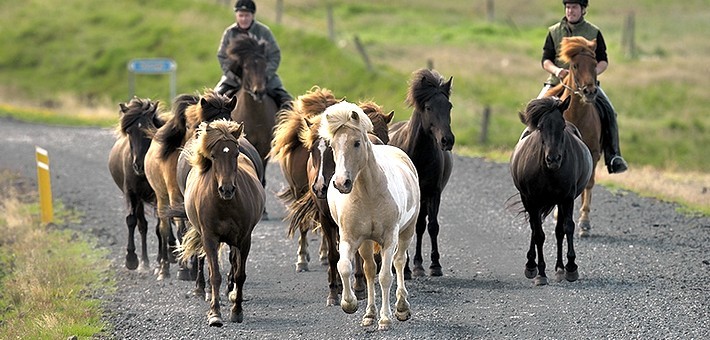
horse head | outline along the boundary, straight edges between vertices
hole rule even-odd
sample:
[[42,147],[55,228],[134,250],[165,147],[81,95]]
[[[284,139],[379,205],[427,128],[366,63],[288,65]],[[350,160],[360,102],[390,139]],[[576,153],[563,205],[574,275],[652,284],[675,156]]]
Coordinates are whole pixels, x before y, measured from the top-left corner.
[[421,69],[414,73],[407,96],[407,103],[415,109],[411,119],[418,119],[419,123],[426,133],[432,136],[435,141],[443,151],[451,151],[455,142],[455,137],[451,129],[451,113],[452,105],[449,99],[450,97],[453,77],[450,77],[448,81],[444,82],[444,78],[434,71],[426,69]]
[[139,176],[144,176],[144,162],[145,156],[151,144],[152,139],[156,132],[164,123],[157,113],[160,102],[153,102],[149,99],[144,100],[135,97],[128,103],[119,103],[121,116],[119,127],[120,133],[128,138],[130,148],[132,169],[135,174]]
[[563,160],[565,145],[565,132],[566,124],[563,114],[569,104],[569,99],[562,103],[557,97],[546,97],[544,98],[531,100],[528,104],[525,113],[520,114],[521,121],[526,124],[531,131],[538,131],[542,142],[543,160],[546,167],[551,170],[556,170],[560,168]]
[[267,42],[263,40],[258,40],[254,37],[250,35],[240,35],[233,41],[232,41],[228,50],[228,55],[233,61],[231,69],[233,73],[241,76],[242,83],[241,85],[242,89],[252,96],[255,101],[261,101],[266,94],[267,74]]
[[596,70],[597,62],[595,54],[596,44],[596,39],[590,41],[582,37],[565,37],[561,43],[560,52],[560,57],[562,61],[569,64],[570,75],[565,80],[565,87],[575,94],[580,96],[583,102],[588,103],[594,103],[597,93],[597,75]]
[[211,122],[204,122],[200,124],[198,135],[198,140],[195,144],[196,149],[191,160],[191,164],[199,169],[203,173],[211,171],[214,177],[216,183],[218,196],[224,200],[230,200],[235,198],[238,160],[240,154],[239,147],[239,140],[243,131],[243,125],[232,121],[224,120],[219,120]]

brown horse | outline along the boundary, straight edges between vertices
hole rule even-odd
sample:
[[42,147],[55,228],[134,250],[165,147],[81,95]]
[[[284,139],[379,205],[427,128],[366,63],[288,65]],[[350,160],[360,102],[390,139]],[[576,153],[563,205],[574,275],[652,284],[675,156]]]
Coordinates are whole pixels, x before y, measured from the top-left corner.
[[[301,203],[297,203],[308,191],[309,183],[306,170],[306,165],[309,155],[308,149],[304,147],[301,136],[307,129],[306,120],[312,117],[319,116],[329,106],[342,100],[335,97],[331,90],[315,86],[309,91],[294,100],[292,109],[282,111],[279,121],[274,131],[270,158],[278,162],[288,186],[277,195],[286,206],[288,214],[285,220],[290,220],[289,234],[291,238],[298,229],[299,233],[298,248],[296,267],[297,272],[309,271],[308,264],[310,257],[308,246],[307,232],[315,227],[312,219],[299,220],[294,218],[293,213],[297,211]],[[326,256],[325,247],[321,247],[321,260]]]
[[189,173],[186,185],[184,206],[186,214],[193,227],[189,229],[181,246],[180,258],[185,259],[202,252],[208,264],[211,287],[211,301],[207,319],[210,326],[222,326],[219,291],[222,279],[219,266],[218,249],[221,242],[227,243],[233,250],[230,255],[231,270],[229,276],[229,298],[232,303],[230,321],[235,322],[243,322],[243,287],[246,277],[245,269],[251,245],[251,234],[256,224],[260,221],[265,204],[265,192],[252,161],[240,152],[240,140],[243,130],[243,125],[231,121],[220,120],[209,123],[202,123],[199,128],[197,142],[193,143],[190,162],[193,168]]
[[[276,123],[276,114],[278,108],[274,100],[268,95],[266,86],[267,82],[267,63],[266,52],[269,45],[264,41],[258,41],[250,35],[240,35],[229,45],[228,56],[232,62],[231,70],[242,78],[242,83],[240,89],[236,94],[237,104],[232,113],[232,121],[243,122],[245,127],[245,136],[258,151],[262,159],[262,165],[266,168],[271,147],[274,127]],[[262,180],[262,186],[266,186],[265,176]],[[268,215],[265,210],[263,218],[267,219]]]
[[390,145],[396,146],[405,151],[414,163],[418,171],[422,202],[416,229],[416,251],[414,259],[414,268],[412,272],[414,276],[424,276],[422,249],[423,234],[427,230],[431,241],[431,259],[430,272],[431,276],[442,276],[443,274],[439,260],[438,241],[439,226],[438,217],[441,195],[450,177],[453,167],[453,157],[451,152],[455,139],[450,126],[452,105],[449,99],[451,94],[452,78],[447,81],[435,71],[420,69],[412,74],[406,100],[414,109],[410,119],[390,126]]
[[564,112],[565,119],[575,125],[580,131],[584,141],[591,153],[593,161],[593,168],[592,175],[582,195],[582,201],[578,223],[580,227],[579,236],[589,236],[591,225],[589,215],[592,198],[592,189],[595,183],[595,167],[601,156],[601,122],[599,113],[595,103],[597,92],[597,79],[596,68],[597,62],[595,56],[596,40],[590,41],[582,37],[567,37],[562,40],[560,51],[560,57],[564,62],[569,63],[570,74],[561,83],[547,92],[546,96],[557,95],[563,100],[571,96],[569,108]]
[[[173,234],[170,220],[165,213],[172,207],[177,207],[183,205],[183,197],[177,182],[177,166],[180,149],[193,134],[196,127],[201,122],[219,119],[228,119],[236,103],[234,98],[230,99],[207,88],[202,96],[190,95],[182,95],[177,97],[173,106],[173,116],[157,133],[146,155],[146,176],[156,194],[158,214],[161,221],[159,237],[159,250],[158,257],[159,261],[158,280],[170,277],[169,268],[173,252],[168,245],[173,245],[174,241],[170,243]],[[184,263],[180,263],[178,278],[184,280],[191,280],[192,276]],[[182,235],[185,231],[184,221],[178,220],[178,234]]]
[[[511,174],[528,218],[531,229],[531,238],[524,272],[526,277],[534,280],[534,285],[547,285],[547,280],[543,249],[545,238],[542,221],[557,206],[558,214],[555,232],[557,244],[557,259],[555,268],[558,282],[564,278],[571,282],[577,280],[578,274],[573,241],[575,225],[573,218],[574,200],[584,189],[593,171],[592,158],[576,127],[564,119],[562,113],[566,108],[567,102],[564,103],[553,97],[532,100],[528,105],[525,112],[520,114],[521,121],[527,125],[527,129],[518,142],[512,155],[510,163]],[[562,246],[565,236],[567,240],[567,266],[562,262]]]
[[146,237],[147,233],[147,223],[144,210],[145,204],[155,205],[155,194],[146,178],[144,170],[144,159],[154,134],[165,123],[158,112],[159,104],[148,99],[142,99],[134,97],[130,102],[120,104],[120,119],[116,129],[117,139],[109,154],[108,167],[115,182],[124,194],[128,208],[126,219],[128,230],[128,242],[125,263],[126,267],[131,270],[137,269],[140,263],[135,252],[134,233],[137,225],[141,238],[141,252],[140,265],[143,270],[147,270],[149,266]]

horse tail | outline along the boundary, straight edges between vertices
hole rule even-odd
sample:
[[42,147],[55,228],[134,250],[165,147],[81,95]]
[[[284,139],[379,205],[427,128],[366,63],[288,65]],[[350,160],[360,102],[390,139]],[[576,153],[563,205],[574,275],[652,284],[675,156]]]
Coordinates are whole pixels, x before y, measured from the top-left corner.
[[293,237],[296,231],[306,231],[309,229],[314,229],[316,224],[312,222],[317,221],[318,213],[314,200],[311,195],[307,194],[294,201],[287,207],[288,213],[286,219],[290,220],[288,233],[289,237]]
[[201,232],[198,227],[197,227],[189,223],[188,229],[186,233],[183,237],[182,241],[177,247],[176,252],[178,256],[178,261],[186,261],[196,255],[199,256],[204,256],[204,251],[202,241],[202,237]]

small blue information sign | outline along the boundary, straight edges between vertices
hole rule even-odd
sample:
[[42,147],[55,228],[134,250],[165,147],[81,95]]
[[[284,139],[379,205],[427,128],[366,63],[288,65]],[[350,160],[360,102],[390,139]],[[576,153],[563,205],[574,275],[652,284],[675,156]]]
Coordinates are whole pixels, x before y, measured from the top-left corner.
[[131,72],[139,74],[159,74],[174,72],[177,66],[175,62],[171,59],[163,58],[152,58],[150,59],[134,59],[130,61],[128,67]]

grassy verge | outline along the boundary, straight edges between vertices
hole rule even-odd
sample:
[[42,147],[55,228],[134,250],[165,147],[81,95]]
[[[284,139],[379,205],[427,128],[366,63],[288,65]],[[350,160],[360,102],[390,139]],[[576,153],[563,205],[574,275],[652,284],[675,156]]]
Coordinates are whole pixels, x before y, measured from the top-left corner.
[[36,201],[35,194],[21,191],[28,187],[21,185],[22,180],[15,175],[0,170],[0,216],[0,339],[26,338],[39,339],[65,339],[71,336],[90,337],[102,331],[105,326],[101,320],[102,311],[100,299],[96,296],[113,288],[104,251],[98,249],[94,241],[87,236],[71,230],[60,230],[55,227],[78,215],[60,206],[54,208],[56,224],[44,226],[39,223],[38,206],[27,202]]

